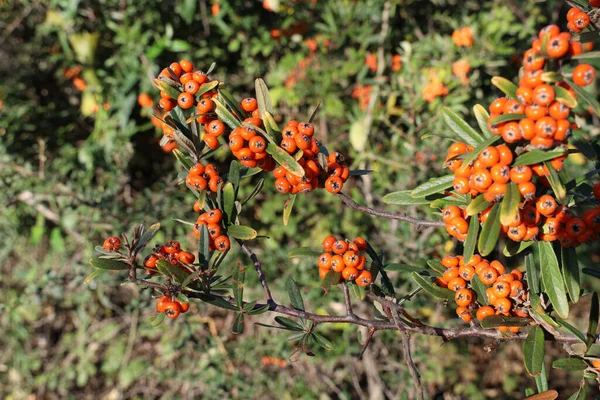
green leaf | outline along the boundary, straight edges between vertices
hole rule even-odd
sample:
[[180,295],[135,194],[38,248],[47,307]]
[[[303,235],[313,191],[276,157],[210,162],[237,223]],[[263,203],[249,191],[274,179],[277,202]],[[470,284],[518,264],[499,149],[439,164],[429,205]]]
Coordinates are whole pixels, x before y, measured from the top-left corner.
[[434,297],[447,300],[454,300],[454,292],[448,289],[439,287],[435,285],[431,282],[429,278],[422,277],[422,276],[415,272],[412,272],[410,275],[415,282],[428,293]]
[[423,198],[429,195],[441,192],[451,187],[454,179],[454,174],[448,175],[437,178],[433,178],[415,188],[411,192],[411,196],[415,198]]
[[530,330],[526,339],[523,344],[523,353],[524,363],[527,371],[532,377],[540,374],[542,370],[542,366],[544,362],[544,334],[542,328],[535,324]]
[[259,112],[262,117],[266,112],[273,113],[271,98],[266,84],[263,79],[257,78],[255,81],[256,98],[258,103]]
[[559,203],[566,206],[566,189],[561,180],[558,173],[552,165],[551,163],[545,161],[545,165],[549,172],[547,178],[552,188],[556,198]]
[[188,276],[188,274],[182,270],[182,268],[178,265],[173,265],[169,262],[163,259],[159,259],[156,264],[156,266],[159,272],[168,278],[174,279],[177,283],[181,283],[185,281]]
[[385,266],[385,270],[388,272],[421,272],[426,271],[426,269],[422,267],[418,266],[399,263],[390,263]]
[[[587,396],[587,387],[585,384],[584,386],[580,386],[580,388],[577,392],[570,396],[567,400],[586,400]],[[584,376],[585,378],[585,374],[584,372]]]
[[527,282],[531,292],[536,293],[536,294],[540,292],[540,274],[538,266],[536,265],[534,256],[532,252],[528,252],[525,256],[525,261],[524,259],[526,270],[527,278]]
[[166,82],[159,79],[155,79],[154,82],[157,87],[161,90],[165,92],[169,97],[176,100],[181,93],[180,91],[175,88],[171,86]]
[[262,314],[268,311],[269,309],[269,305],[267,304],[264,305],[253,310],[245,312],[249,315],[257,315]]
[[595,97],[584,89],[584,88],[574,84],[570,79],[565,78],[564,80],[568,83],[575,92],[577,96],[578,101],[582,100],[589,105],[592,109],[595,115],[600,115],[600,104]]
[[267,113],[261,115],[265,129],[266,136],[264,135],[267,140],[272,143],[276,145],[280,142],[281,135],[281,131],[278,126],[271,114],[267,112]]
[[240,176],[240,162],[237,160],[232,160],[230,164],[230,167],[227,176],[227,181],[231,183],[235,191],[236,196],[237,198],[237,193],[239,188]]
[[299,247],[292,250],[288,253],[288,258],[292,259],[293,258],[300,258],[307,257],[315,259],[315,258],[319,257],[322,253],[319,252],[311,249],[308,247]]
[[555,319],[559,325],[559,326],[564,328],[574,335],[576,337],[583,343],[586,343],[586,338],[582,332],[571,324],[560,318],[556,317]]
[[480,255],[484,257],[490,254],[495,249],[499,236],[501,227],[500,218],[500,204],[496,202],[490,211],[481,231],[478,242],[478,248]]
[[501,138],[501,136],[494,135],[486,138],[480,143],[475,147],[473,151],[467,153],[461,164],[460,170],[463,170],[475,160],[479,155],[482,151],[493,144]]
[[247,226],[237,225],[231,225],[227,228],[227,232],[230,237],[242,240],[250,240],[256,238],[258,232],[252,228]]
[[202,84],[198,91],[194,95],[197,101],[201,100],[202,96],[203,95],[213,90],[217,87],[218,87],[220,83],[218,80],[216,80]]
[[478,214],[485,210],[492,204],[485,200],[484,196],[485,195],[481,194],[471,200],[466,210],[466,215],[469,216],[473,216]]
[[332,270],[327,273],[327,274],[321,283],[321,286],[327,293],[331,286],[336,285],[339,283],[341,276],[341,272],[336,272]]
[[489,305],[489,304],[486,292],[487,286],[481,282],[480,278],[476,273],[471,280],[470,282],[472,287],[475,291],[477,295],[477,301],[483,305]]
[[518,156],[515,160],[512,166],[514,167],[516,166],[537,164],[546,161],[559,157],[565,154],[565,150],[561,148],[548,151],[538,150],[536,149]]
[[311,333],[312,337],[318,345],[322,347],[327,350],[332,350],[333,348],[331,342],[322,335],[318,333],[314,332]]
[[303,300],[299,288],[297,284],[293,278],[289,277],[286,283],[286,288],[292,305],[295,309],[303,311],[305,310]]
[[502,326],[518,326],[520,327],[529,325],[530,319],[526,318],[516,317],[511,317],[500,315],[492,315],[487,317],[486,317],[480,322],[482,327],[486,329],[495,328]]
[[232,288],[233,294],[237,304],[238,308],[242,309],[243,305],[243,297],[245,278],[245,266],[240,263],[238,268],[234,269],[232,281]]
[[228,126],[232,129],[234,129],[240,126],[240,120],[233,115],[224,105],[217,100],[218,99],[213,98],[212,100],[215,105],[215,112],[218,118]]
[[488,123],[489,115],[486,109],[480,104],[476,104],[473,108],[473,112],[476,118],[478,124],[481,131],[485,137],[489,137],[493,135],[488,127]]
[[571,357],[569,358],[565,358],[554,360],[552,364],[552,368],[565,370],[570,371],[575,371],[584,370],[587,368],[587,364],[583,360],[578,358]]
[[354,282],[350,281],[346,282],[352,292],[357,299],[357,300],[361,301],[365,299],[366,297],[366,291],[364,287],[358,285]]
[[506,122],[524,119],[527,116],[524,114],[519,114],[512,113],[508,114],[505,114],[499,115],[495,117],[490,120],[490,125],[495,125]]
[[301,165],[290,155],[282,148],[272,143],[268,143],[266,151],[273,156],[275,161],[293,174],[299,177],[303,177],[305,173]]
[[374,171],[375,170],[358,169],[356,170],[350,170],[349,172],[349,176],[360,176],[372,174]]
[[265,180],[264,178],[261,178],[258,182],[253,190],[246,198],[242,203],[242,205],[246,204],[257,196],[263,188]]
[[105,269],[95,268],[93,272],[87,276],[83,282],[83,285],[86,285],[94,279],[105,272],[106,271]]
[[160,223],[156,223],[152,225],[143,233],[135,247],[133,253],[136,254],[148,244],[148,242],[152,240],[160,228],[161,227]]
[[244,327],[244,314],[240,312],[236,314],[236,316],[232,325],[232,329],[231,330],[233,334],[239,334],[243,333]]
[[599,316],[599,305],[598,294],[595,292],[593,292],[592,297],[589,318],[588,328],[586,336],[587,338],[586,342],[587,350],[589,350],[594,342],[596,337],[596,333],[598,328]]
[[555,99],[559,102],[570,108],[575,108],[578,103],[576,97],[571,94],[568,90],[560,86],[554,86],[555,94]]
[[539,393],[541,393],[548,390],[548,383],[545,366],[545,363],[542,363],[542,369],[539,375],[535,376],[534,379]]
[[573,303],[577,303],[579,301],[580,293],[580,277],[578,261],[575,247],[564,248],[566,247],[561,247],[561,262],[563,279],[570,298]]
[[282,325],[290,330],[298,331],[302,331],[303,327],[299,324],[291,319],[280,316],[275,316],[274,320],[281,325]]
[[238,307],[231,304],[221,298],[213,296],[213,295],[203,293],[199,293],[201,294],[198,294],[198,298],[205,302],[217,307],[229,310],[235,311],[239,311]]
[[582,272],[593,277],[600,279],[600,270],[599,270],[595,268],[584,268],[580,271]]
[[520,253],[535,243],[533,240],[527,241],[515,242],[508,240],[503,250],[503,254],[507,257],[512,257]]
[[506,190],[503,199],[501,203],[500,214],[500,221],[502,225],[508,226],[515,221],[518,215],[521,197],[517,184],[513,182],[509,182],[506,187]]
[[154,328],[158,327],[165,319],[166,315],[163,313],[159,313],[155,315],[150,322],[150,325]]
[[125,270],[129,269],[129,265],[123,261],[119,260],[102,258],[92,258],[89,262],[93,267],[98,268],[104,270]]
[[446,270],[446,269],[441,263],[439,260],[429,260],[426,262],[429,267],[436,272],[441,276]]
[[517,89],[517,86],[507,79],[499,76],[494,76],[491,80],[492,84],[502,91],[507,97],[513,98],[517,97],[516,93]]
[[557,258],[550,242],[540,241],[539,240],[538,245],[540,260],[542,282],[544,286],[544,289],[558,315],[562,318],[567,318],[569,313],[569,307],[561,273],[559,267]]
[[364,117],[353,122],[350,129],[349,135],[349,139],[352,146],[356,152],[360,153],[364,151],[366,145],[368,140],[369,132],[367,129],[366,122],[367,118]]
[[[444,197],[438,198],[430,203],[430,207],[436,209],[441,209],[449,205],[456,205],[462,208],[468,204],[463,195],[456,195],[457,197],[448,196]],[[436,195],[439,197],[440,195]],[[424,198],[427,199],[427,197]],[[434,196],[429,196],[432,197]]]
[[466,240],[465,240],[463,248],[463,256],[464,260],[470,260],[474,253],[475,249],[480,228],[479,218],[476,216],[471,217],[469,224],[469,228]]
[[574,59],[600,59],[600,51],[591,51],[589,52],[581,53],[577,55],[572,56],[571,58]]
[[289,197],[286,201],[284,205],[283,212],[283,223],[286,227],[289,221],[295,200],[297,195],[295,194],[291,194],[293,195],[289,195]]
[[200,266],[202,270],[208,269],[209,265],[210,256],[209,235],[207,227],[208,225],[204,224],[199,227],[200,233],[198,241],[198,261]]
[[242,109],[238,101],[236,101],[232,94],[225,90],[219,87],[218,91],[222,102],[224,103],[232,110],[241,118],[246,116],[246,112]]
[[222,188],[223,208],[224,213],[226,217],[226,221],[229,223],[233,223],[235,220],[234,209],[235,211],[235,190],[233,185],[231,182],[227,182]]
[[442,117],[445,122],[448,126],[461,140],[463,142],[474,147],[476,147],[484,138],[478,133],[453,111],[445,106],[442,110]]
[[403,190],[401,191],[393,192],[388,194],[383,197],[383,202],[387,204],[396,205],[421,205],[428,204],[432,201],[424,197],[422,198],[415,198],[411,196],[411,190]]

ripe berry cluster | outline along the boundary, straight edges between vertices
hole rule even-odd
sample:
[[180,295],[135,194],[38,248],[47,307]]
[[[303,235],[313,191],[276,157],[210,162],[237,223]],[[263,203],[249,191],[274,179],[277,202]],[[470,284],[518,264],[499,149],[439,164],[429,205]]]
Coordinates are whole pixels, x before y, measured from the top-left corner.
[[[159,105],[166,113],[178,106],[182,109],[186,110],[196,106],[197,110],[197,122],[203,124],[204,130],[203,140],[209,148],[215,150],[218,146],[218,137],[225,133],[226,127],[224,123],[217,119],[214,113],[215,106],[211,98],[217,96],[216,90],[203,90],[211,81],[207,74],[198,70],[194,71],[194,67],[192,63],[186,60],[182,60],[179,62],[173,62],[159,74],[159,78],[164,77],[173,81],[176,89],[180,91],[177,99],[173,99],[165,90],[161,91],[161,98]],[[172,135],[173,131],[171,127],[165,125],[163,128],[165,135]]]
[[[203,225],[206,225],[209,236],[209,247],[210,251],[217,250],[221,252],[229,251],[230,245],[230,241],[222,226],[223,213],[218,209],[213,209],[199,215],[193,229],[194,234],[198,239],[200,236],[200,230]],[[194,209],[197,213],[201,211],[199,203],[197,201],[194,205]]]
[[[455,292],[456,312],[458,316],[466,322],[471,322],[474,312],[479,322],[489,315],[498,315],[522,317],[529,317],[524,304],[527,299],[526,283],[523,279],[523,275],[519,270],[515,269],[508,274],[504,265],[497,260],[489,261],[478,255],[473,255],[469,261],[465,263],[462,256],[452,256],[448,255],[443,257],[441,263],[446,269],[442,277],[436,280],[436,284],[449,289]],[[475,290],[469,284],[476,274],[486,287],[486,301],[478,300]],[[509,330],[514,333],[519,332],[519,327],[499,327],[500,332],[505,332]]]
[[326,170],[319,160],[320,144],[314,137],[314,126],[309,122],[299,122],[291,119],[284,127],[280,147],[293,156],[299,149],[302,153],[297,162],[304,168],[304,177],[298,177],[281,165],[272,172],[276,179],[275,188],[281,193],[292,193],[292,194],[309,192],[317,188],[324,188],[331,193],[339,193],[342,189],[349,176],[349,167],[345,165],[344,156],[337,152],[331,153],[327,158],[327,166]]
[[[567,28],[575,33],[580,33],[588,26],[590,22],[590,18],[587,14],[575,6],[568,11],[567,16],[568,23]],[[600,1],[596,0],[590,0],[590,5],[593,7],[600,7]]]
[[179,242],[175,240],[171,240],[162,245],[157,245],[154,249],[154,253],[149,255],[144,259],[143,264],[147,269],[147,273],[151,275],[156,274],[157,264],[158,260],[162,259],[167,261],[172,265],[179,266],[180,269],[188,274],[194,271],[192,263],[196,260],[194,254],[182,250]]
[[211,192],[216,193],[218,190],[219,185],[223,183],[223,179],[219,175],[219,173],[212,163],[205,165],[199,162],[190,169],[186,177],[186,184],[199,191],[202,191],[208,188]]
[[323,241],[322,245],[324,253],[319,256],[318,260],[319,274],[322,280],[331,271],[337,272],[341,273],[341,278],[348,281],[355,281],[359,286],[366,287],[372,282],[372,275],[370,271],[366,269],[366,256],[360,253],[365,251],[367,247],[366,241],[360,237],[355,238],[352,242],[332,236],[327,236]]
[[[516,184],[521,197],[519,211],[514,221],[507,225],[503,225],[501,233],[516,242],[537,239],[548,241],[559,240],[564,247],[576,246],[584,242],[597,239],[600,232],[600,206],[587,210],[580,219],[567,207],[559,206],[551,191],[548,179],[550,168],[542,163],[527,165],[513,165],[517,154],[524,154],[535,149],[547,150],[555,148],[566,148],[573,124],[568,120],[571,113],[570,102],[563,97],[566,91],[575,98],[575,91],[564,81],[558,81],[557,74],[543,70],[556,65],[556,60],[562,60],[582,52],[582,44],[571,39],[570,33],[560,31],[556,25],[549,25],[541,30],[531,49],[525,53],[523,61],[523,75],[516,93],[516,99],[499,98],[490,105],[490,118],[487,126],[493,134],[500,136],[505,143],[483,149],[472,162],[465,163],[464,159],[474,148],[459,142],[451,145],[446,158],[447,167],[454,172],[453,190],[459,194],[470,194],[472,198],[483,194],[483,199],[492,204],[478,215],[479,221],[484,223],[494,203],[502,200],[510,182]],[[442,212],[448,233],[460,240],[466,240],[470,218],[462,208],[452,205],[444,208]],[[589,85],[595,78],[595,69],[587,64],[579,64],[574,68],[572,78],[574,83],[579,86]],[[556,172],[562,170],[566,153],[547,161]],[[510,115],[515,117],[509,121],[493,123],[499,115]],[[547,45],[542,49],[542,42]]]
[[265,171],[271,171],[275,168],[276,164],[271,155],[266,152],[267,148],[267,140],[255,129],[248,125],[255,126],[260,129],[263,125],[258,108],[258,101],[254,98],[244,98],[240,104],[243,110],[252,115],[244,120],[245,125],[234,129],[229,136],[229,140],[228,145],[233,154],[240,162],[244,166],[251,168],[258,167]]
[[118,237],[114,236],[111,236],[104,241],[103,245],[103,249],[109,252],[115,252],[119,250],[121,246],[121,241]]
[[171,297],[163,295],[159,299],[157,303],[156,311],[160,313],[164,313],[168,318],[173,319],[177,318],[180,314],[188,311],[189,307],[189,303],[183,303],[176,299],[172,299]]

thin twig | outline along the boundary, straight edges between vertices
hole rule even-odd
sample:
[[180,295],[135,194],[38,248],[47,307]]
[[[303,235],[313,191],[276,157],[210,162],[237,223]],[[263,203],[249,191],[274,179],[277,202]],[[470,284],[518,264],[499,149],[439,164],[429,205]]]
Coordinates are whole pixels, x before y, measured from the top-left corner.
[[404,331],[402,336],[403,346],[403,356],[406,363],[408,367],[413,380],[414,385],[417,392],[417,399],[422,400],[424,399],[424,390],[421,384],[420,380],[420,376],[415,364],[412,358],[410,346],[410,335]]
[[275,303],[273,299],[264,273],[262,269],[262,265],[255,253],[248,247],[246,245],[241,239],[235,239],[245,253],[249,256],[252,261],[257,274],[263,288],[267,301],[270,305]]
[[354,210],[363,212],[368,214],[385,218],[408,222],[418,227],[425,226],[430,226],[441,227],[446,225],[443,221],[434,221],[422,220],[411,217],[404,213],[392,213],[360,205],[343,193],[340,192],[336,195],[343,201],[345,205]]

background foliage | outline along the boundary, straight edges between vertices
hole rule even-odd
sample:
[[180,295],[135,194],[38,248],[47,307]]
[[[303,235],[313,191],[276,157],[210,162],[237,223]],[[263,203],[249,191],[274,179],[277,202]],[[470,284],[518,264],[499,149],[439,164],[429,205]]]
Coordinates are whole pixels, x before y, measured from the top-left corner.
[[[103,237],[126,230],[134,223],[163,223],[157,241],[176,238],[193,248],[188,228],[171,220],[192,215],[192,199],[176,181],[178,165],[158,147],[159,135],[136,100],[139,93],[155,94],[150,79],[173,60],[187,58],[203,69],[217,62],[216,76],[239,98],[252,94],[254,77],[265,77],[282,120],[307,118],[319,101],[323,104],[316,121],[319,137],[330,149],[346,153],[354,168],[372,168],[376,173],[350,181],[344,192],[363,204],[381,206],[383,194],[411,187],[441,172],[443,138],[421,136],[444,131],[437,113],[443,104],[465,114],[476,102],[486,105],[499,94],[488,83],[492,75],[516,76],[520,55],[539,28],[565,14],[562,2],[407,0],[390,1],[388,18],[384,1],[240,0],[162,2],[158,1],[25,1],[0,4],[0,112],[0,283],[3,299],[0,305],[0,396],[18,400],[32,394],[52,398],[227,398],[400,398],[411,394],[409,377],[396,336],[390,332],[379,334],[361,361],[356,359],[360,347],[354,327],[332,325],[323,331],[335,346],[331,352],[317,351],[314,358],[298,357],[283,337],[248,323],[244,335],[230,335],[231,316],[204,305],[178,320],[153,329],[148,322],[154,311],[151,293],[128,284],[115,287],[113,277],[100,277],[84,287],[93,248]],[[340,292],[323,297],[314,263],[286,259],[290,247],[316,246],[326,234],[364,235],[395,262],[423,261],[453,248],[442,231],[419,232],[404,224],[380,221],[342,208],[337,198],[320,192],[300,197],[288,227],[281,225],[281,210],[286,197],[275,194],[272,180],[267,180],[266,189],[244,221],[271,238],[254,245],[277,289],[281,291],[288,276],[294,276],[311,308],[325,312],[341,311]],[[478,340],[441,344],[437,338],[418,338],[413,355],[420,368],[428,393],[439,398],[516,398],[533,381],[524,374],[519,345],[507,344],[487,354]],[[416,302],[419,312],[434,321],[445,321],[454,311],[425,298]],[[473,47],[457,47],[450,38],[453,31],[465,25],[473,29]],[[442,83],[449,93],[427,103],[422,92],[431,81]],[[553,371],[552,388],[574,391],[576,382],[563,372]],[[465,59],[472,67],[465,80],[452,74],[452,62]],[[64,71],[79,65],[86,90],[80,91]],[[401,290],[410,290],[414,284],[396,273],[391,276]],[[234,251],[222,268],[248,261]],[[400,54],[402,68],[393,71],[392,55]],[[575,157],[568,167],[575,172],[584,167]],[[373,70],[364,61],[370,55],[379,62]],[[217,155],[225,167],[229,154],[221,150]],[[248,273],[247,288],[259,286]],[[460,323],[454,318],[447,321],[448,326]],[[254,321],[270,322],[266,315]],[[586,134],[598,135],[592,127]]]

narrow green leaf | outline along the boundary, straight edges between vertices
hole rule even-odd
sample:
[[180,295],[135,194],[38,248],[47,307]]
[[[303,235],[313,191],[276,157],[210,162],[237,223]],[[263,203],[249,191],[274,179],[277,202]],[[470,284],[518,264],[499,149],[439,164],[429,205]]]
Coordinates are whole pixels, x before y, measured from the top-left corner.
[[474,253],[480,228],[479,220],[477,216],[472,216],[469,223],[469,228],[466,240],[465,240],[463,248],[463,256],[464,260],[470,260]]
[[267,143],[267,153],[271,154],[277,163],[282,166],[286,169],[291,173],[299,177],[303,177],[305,173],[304,170],[300,164],[282,148],[272,143]]
[[270,142],[276,145],[281,141],[281,131],[272,115],[268,112],[261,115],[265,129],[264,134],[265,138]]
[[403,190],[401,191],[393,192],[388,194],[383,197],[383,202],[387,204],[396,205],[421,205],[428,204],[432,201],[424,197],[422,198],[415,198],[411,196],[411,190]]
[[521,198],[521,196],[517,186],[514,182],[509,182],[506,187],[506,190],[503,199],[501,203],[500,214],[500,220],[501,224],[507,226],[514,222],[518,215]]
[[599,270],[595,268],[584,268],[580,271],[582,272],[593,277],[600,279],[600,270]]
[[448,126],[461,140],[463,142],[474,147],[476,147],[484,138],[477,132],[467,123],[453,111],[445,106],[442,110],[442,117],[445,122]]
[[207,270],[209,265],[210,256],[209,235],[208,230],[206,224],[204,224],[199,227],[200,233],[198,241],[198,261],[200,266],[202,270]]
[[293,278],[289,277],[286,283],[286,288],[292,305],[295,309],[299,310],[304,311],[304,305],[300,290],[297,284]]
[[527,116],[524,114],[519,114],[512,113],[508,114],[505,114],[499,115],[493,118],[489,121],[490,125],[495,125],[506,122],[524,119]]
[[232,329],[231,330],[233,334],[239,334],[243,333],[244,327],[244,314],[240,312],[236,314],[236,316],[232,325]]
[[225,309],[235,311],[239,311],[238,307],[229,303],[226,301],[218,297],[213,296],[213,295],[202,293],[201,293],[197,295],[199,299],[214,306]]
[[571,94],[568,90],[560,86],[554,86],[555,94],[555,98],[558,102],[563,104],[570,108],[575,108],[578,103],[576,97]]
[[311,114],[308,120],[309,123],[313,123],[312,122],[317,114],[320,108],[322,103],[319,101],[317,105]]
[[441,263],[439,260],[429,260],[426,262],[429,267],[436,272],[440,277],[446,270],[446,269]]
[[245,119],[246,113],[241,107],[239,102],[235,100],[232,94],[226,90],[219,88],[218,90],[220,99],[222,103],[226,104],[230,109],[234,111],[237,116],[241,119]]
[[288,253],[288,258],[302,258],[306,257],[314,259],[320,256],[321,254],[320,252],[313,250],[308,247],[299,247],[292,250]]
[[588,104],[592,109],[595,115],[600,115],[600,104],[595,97],[584,89],[584,88],[574,84],[570,79],[565,78],[564,80],[568,83],[575,92],[577,96],[578,101],[582,101]]
[[563,205],[566,205],[567,197],[566,189],[560,178],[559,174],[549,162],[544,162],[545,165],[549,172],[547,178],[558,202]]
[[478,214],[485,210],[489,207],[491,203],[487,202],[485,199],[483,194],[479,195],[473,199],[471,201],[467,207],[466,212],[467,216],[473,216]]
[[255,81],[256,98],[258,103],[258,107],[262,117],[266,112],[273,113],[271,98],[266,84],[263,79],[257,78]]
[[349,175],[350,176],[360,176],[372,174],[375,171],[373,170],[369,170],[359,169],[357,170],[350,170]]
[[512,257],[520,253],[534,244],[535,242],[531,240],[529,241],[514,242],[510,240],[506,242],[504,250],[503,248],[503,254],[508,257]]
[[327,350],[332,350],[333,348],[331,342],[322,335],[318,333],[314,332],[313,331],[312,336],[312,337],[318,345],[322,347]]
[[470,282],[472,287],[475,291],[477,295],[477,301],[481,304],[485,305],[489,305],[489,304],[486,292],[487,286],[481,282],[479,276],[475,274],[471,280]]
[[89,262],[93,267],[98,268],[104,270],[125,270],[129,269],[129,265],[123,261],[119,260],[102,258],[92,258]]
[[538,245],[540,260],[542,282],[544,286],[544,289],[558,315],[562,318],[567,318],[569,313],[569,307],[561,273],[559,267],[557,258],[551,243],[550,242],[540,241]]
[[106,271],[105,269],[95,268],[93,272],[87,276],[83,282],[83,285],[86,285],[94,279],[105,272]]
[[133,252],[136,254],[145,247],[148,243],[148,242],[152,240],[160,228],[161,227],[160,223],[156,223],[152,225],[143,233],[135,247]]
[[548,383],[545,365],[545,363],[542,363],[542,369],[539,375],[535,376],[534,379],[535,380],[537,389],[539,394],[548,390]]
[[410,275],[415,282],[428,293],[434,297],[442,299],[450,300],[454,300],[454,292],[448,289],[439,287],[435,285],[431,282],[429,278],[422,277],[422,276],[415,272],[412,272]]
[[269,310],[269,306],[270,305],[266,304],[262,306],[247,312],[248,315],[259,315],[264,313],[268,311]]
[[421,198],[437,193],[442,192],[448,188],[452,187],[452,183],[454,179],[454,174],[448,175],[437,178],[433,178],[415,188],[411,192],[411,196],[415,198]]
[[203,95],[213,90],[218,87],[220,83],[218,80],[213,80],[215,81],[207,82],[205,83],[200,86],[199,90],[195,93],[194,97],[195,97],[197,101],[201,100],[202,96]]
[[346,283],[349,287],[352,293],[353,293],[357,300],[361,301],[365,299],[366,297],[366,291],[364,287],[358,285],[354,282],[350,281],[346,282]]
[[565,154],[565,150],[561,148],[557,148],[557,149],[546,151],[536,149],[518,156],[515,160],[512,166],[530,165],[539,163],[553,159],[561,156]]
[[294,203],[297,195],[293,194],[294,195],[289,195],[289,197],[286,201],[284,205],[283,212],[283,222],[284,226],[287,226],[290,217],[292,212]]
[[586,343],[586,338],[582,332],[578,329],[569,323],[562,319],[558,317],[555,318],[560,327],[562,327],[569,331],[571,333],[581,341],[582,343]]
[[288,318],[280,316],[276,316],[274,319],[275,321],[283,326],[292,330],[302,331],[303,329],[301,325],[294,321]]
[[232,160],[230,164],[230,167],[227,176],[227,181],[231,183],[235,191],[236,196],[237,198],[238,187],[239,189],[240,175],[240,164],[238,160]]
[[181,283],[185,281],[189,273],[184,272],[182,268],[178,265],[173,265],[169,262],[163,259],[159,259],[156,264],[156,268],[157,268],[159,272],[168,278],[174,279],[177,283]]
[[218,99],[213,98],[212,100],[215,104],[215,112],[220,120],[232,129],[234,129],[240,126],[240,120],[233,115],[224,105],[217,100]]
[[473,108],[473,112],[476,118],[478,124],[481,131],[485,137],[489,137],[493,135],[488,127],[488,123],[489,115],[486,109],[480,104],[476,104]]
[[517,86],[507,79],[499,76],[494,76],[491,80],[492,84],[502,91],[506,96],[511,98],[516,99]]
[[234,298],[239,309],[242,309],[243,305],[243,297],[245,278],[245,266],[240,263],[238,268],[234,269],[232,281],[232,289]]
[[[567,400],[586,400],[587,398],[587,385],[580,385],[580,389],[575,393],[568,398]],[[584,372],[584,376],[585,378],[585,374]]]
[[587,350],[589,350],[594,342],[596,337],[596,333],[598,328],[599,316],[600,311],[599,306],[598,294],[595,292],[593,292],[592,297],[589,318],[588,328],[586,336],[587,340],[586,339]]
[[426,271],[426,269],[422,267],[418,266],[398,263],[390,263],[385,266],[385,270],[388,272],[421,272]]
[[165,319],[166,315],[163,313],[158,313],[151,319],[150,324],[153,328],[155,328],[159,326]]
[[500,218],[500,204],[496,202],[490,211],[481,231],[478,242],[478,248],[480,255],[484,257],[490,254],[495,248],[498,240],[501,227]]
[[225,217],[227,223],[233,223],[235,220],[234,209],[235,211],[235,190],[233,185],[231,182],[227,182],[222,189],[223,209]]
[[600,59],[600,51],[591,51],[589,52],[581,53],[577,55],[572,56],[571,58],[574,59]]
[[[159,79],[155,79],[154,82],[157,87],[161,90],[165,92],[171,98],[176,100],[181,93],[182,92],[173,87],[166,82]],[[170,80],[173,82],[175,81]]]
[[[456,205],[462,208],[469,203],[460,195],[456,195],[457,197],[448,196],[444,197],[438,198],[430,203],[430,208],[438,209],[442,209],[449,205]],[[443,196],[441,195],[432,195],[427,197],[423,198],[424,199],[430,198],[436,196]]]
[[532,252],[528,252],[525,256],[525,262],[527,282],[530,290],[531,291],[536,294],[540,292],[540,274],[539,267],[536,265],[534,256]]
[[230,237],[242,240],[250,240],[256,238],[257,234],[256,230],[252,228],[247,226],[237,225],[231,225],[227,228],[227,232]]
[[321,287],[326,291],[324,292],[328,292],[331,286],[336,285],[339,283],[341,277],[341,273],[332,270],[327,273],[327,274],[321,283]]
[[468,166],[479,156],[482,151],[493,144],[501,138],[501,136],[493,135],[494,136],[487,137],[480,143],[475,147],[473,151],[467,153],[462,161],[461,165],[460,170],[464,170]]
[[540,374],[542,370],[542,366],[544,362],[544,334],[542,328],[535,324],[530,330],[526,339],[523,344],[523,351],[524,363],[527,371],[532,377]]
[[565,370],[569,371],[573,371],[584,370],[587,368],[587,364],[583,360],[578,358],[571,357],[569,358],[565,358],[554,360],[552,364],[552,368]]
[[580,296],[580,277],[578,261],[575,247],[564,248],[566,247],[561,247],[561,266],[564,283],[570,298],[573,303],[578,303]]

